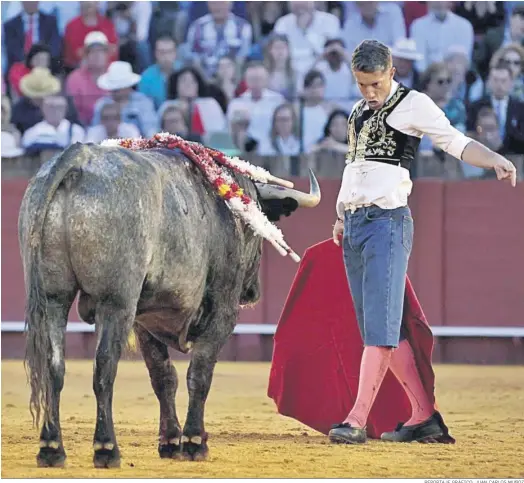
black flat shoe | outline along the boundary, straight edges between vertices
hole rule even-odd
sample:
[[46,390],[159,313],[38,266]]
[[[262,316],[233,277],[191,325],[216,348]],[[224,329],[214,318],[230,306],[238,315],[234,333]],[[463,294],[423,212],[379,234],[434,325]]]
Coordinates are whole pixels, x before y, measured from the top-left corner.
[[439,412],[435,412],[432,416],[425,421],[415,425],[405,426],[404,423],[399,423],[396,429],[391,432],[386,432],[381,435],[382,441],[395,442],[409,442],[432,443],[438,443],[451,444],[455,443],[455,439],[450,436],[448,429],[443,420]]
[[366,428],[359,428],[353,427],[348,423],[342,423],[333,426],[329,433],[329,438],[330,442],[337,444],[361,444],[366,443],[367,437]]

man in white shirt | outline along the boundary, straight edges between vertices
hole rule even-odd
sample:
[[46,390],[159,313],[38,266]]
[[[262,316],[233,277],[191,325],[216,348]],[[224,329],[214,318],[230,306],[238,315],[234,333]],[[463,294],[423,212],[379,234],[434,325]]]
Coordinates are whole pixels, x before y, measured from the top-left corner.
[[255,61],[251,61],[246,67],[245,78],[248,89],[238,98],[233,99],[229,104],[227,112],[227,119],[230,124],[235,111],[245,108],[249,110],[251,117],[248,134],[259,143],[266,144],[269,140],[272,119],[274,111],[277,107],[285,101],[282,95],[267,88],[269,77],[267,69],[261,62]]
[[346,21],[341,35],[349,52],[352,52],[360,42],[366,39],[376,39],[388,45],[392,45],[399,39],[406,37],[405,22],[401,12],[400,8],[393,8],[382,4],[390,2],[360,1],[355,3],[355,11],[350,13]]
[[472,58],[474,39],[474,32],[471,23],[466,19],[457,15],[451,11],[451,2],[436,1],[434,2],[428,2],[429,13],[426,15],[415,20],[411,26],[411,33],[410,37],[414,39],[417,47],[423,55],[423,58],[417,61],[416,66],[417,71],[423,73],[431,63],[443,61],[450,48],[456,46],[461,46],[467,54],[469,59]]
[[288,3],[291,13],[282,17],[275,23],[274,32],[287,35],[289,42],[293,67],[297,75],[297,84],[302,85],[303,78],[310,69],[318,56],[322,53],[326,40],[340,37],[340,23],[337,17],[329,13],[316,10],[313,1],[293,1]]
[[351,55],[345,48],[344,42],[340,39],[331,39],[326,42],[323,54],[317,60],[313,68],[321,72],[324,76],[326,84],[324,98],[337,104],[339,107],[350,110],[347,106],[352,106],[353,102],[351,101],[352,91],[354,91],[353,80],[350,66],[351,62]]
[[427,95],[407,88],[393,80],[395,73],[389,48],[376,40],[365,40],[354,50],[352,60],[352,70],[364,98],[356,104],[348,120],[349,146],[346,165],[336,207],[338,217],[333,230],[333,240],[338,246],[342,237],[344,262],[359,327],[365,345],[361,362],[358,394],[352,410],[343,422],[335,425],[328,435],[333,443],[363,443],[367,441],[366,426],[368,415],[388,368],[393,372],[406,392],[412,407],[412,417],[396,430],[382,434],[382,440],[400,442],[454,442],[434,404],[434,396],[427,393],[420,377],[412,347],[401,330],[407,268],[413,240],[413,221],[407,202],[412,186],[409,170],[422,136],[427,134],[436,146],[471,165],[495,170],[499,179],[510,179],[512,186],[516,185],[516,168],[511,162],[453,128],[443,113]]
[[60,95],[54,95],[44,98],[42,106],[43,120],[27,130],[25,132],[22,138],[22,144],[28,153],[35,153],[45,149],[63,149],[74,143],[84,141],[85,134],[83,128],[77,124],[73,124],[65,118],[67,109],[67,101],[65,97]]

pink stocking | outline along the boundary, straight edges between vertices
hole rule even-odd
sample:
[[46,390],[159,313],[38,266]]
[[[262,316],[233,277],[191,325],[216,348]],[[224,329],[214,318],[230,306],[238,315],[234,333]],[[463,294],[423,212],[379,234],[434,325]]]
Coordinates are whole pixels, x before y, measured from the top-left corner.
[[392,354],[390,365],[391,370],[403,387],[410,401],[412,409],[412,417],[404,424],[408,426],[420,423],[428,419],[434,413],[434,408],[430,401],[424,388],[417,368],[415,358],[411,346],[407,340],[403,340]]
[[345,421],[355,427],[363,428],[366,424],[369,413],[387,371],[392,355],[392,349],[387,347],[366,346],[364,349],[361,362],[358,392],[355,404]]

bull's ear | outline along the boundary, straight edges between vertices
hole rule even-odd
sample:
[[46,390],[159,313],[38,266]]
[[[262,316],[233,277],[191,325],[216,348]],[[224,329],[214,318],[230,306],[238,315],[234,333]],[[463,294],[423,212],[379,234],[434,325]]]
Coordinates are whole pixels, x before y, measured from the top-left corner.
[[287,197],[283,199],[258,199],[261,206],[261,210],[265,213],[269,221],[275,222],[280,220],[281,216],[288,216],[298,208],[298,203],[294,198]]

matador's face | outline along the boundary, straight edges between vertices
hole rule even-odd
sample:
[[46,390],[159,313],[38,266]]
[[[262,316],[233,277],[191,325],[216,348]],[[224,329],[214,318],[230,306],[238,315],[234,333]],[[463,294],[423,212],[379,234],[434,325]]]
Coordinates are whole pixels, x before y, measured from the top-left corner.
[[353,71],[355,79],[358,84],[359,89],[370,108],[374,110],[380,109],[384,104],[390,93],[393,77],[395,73],[395,68],[392,67],[382,71],[369,72]]

